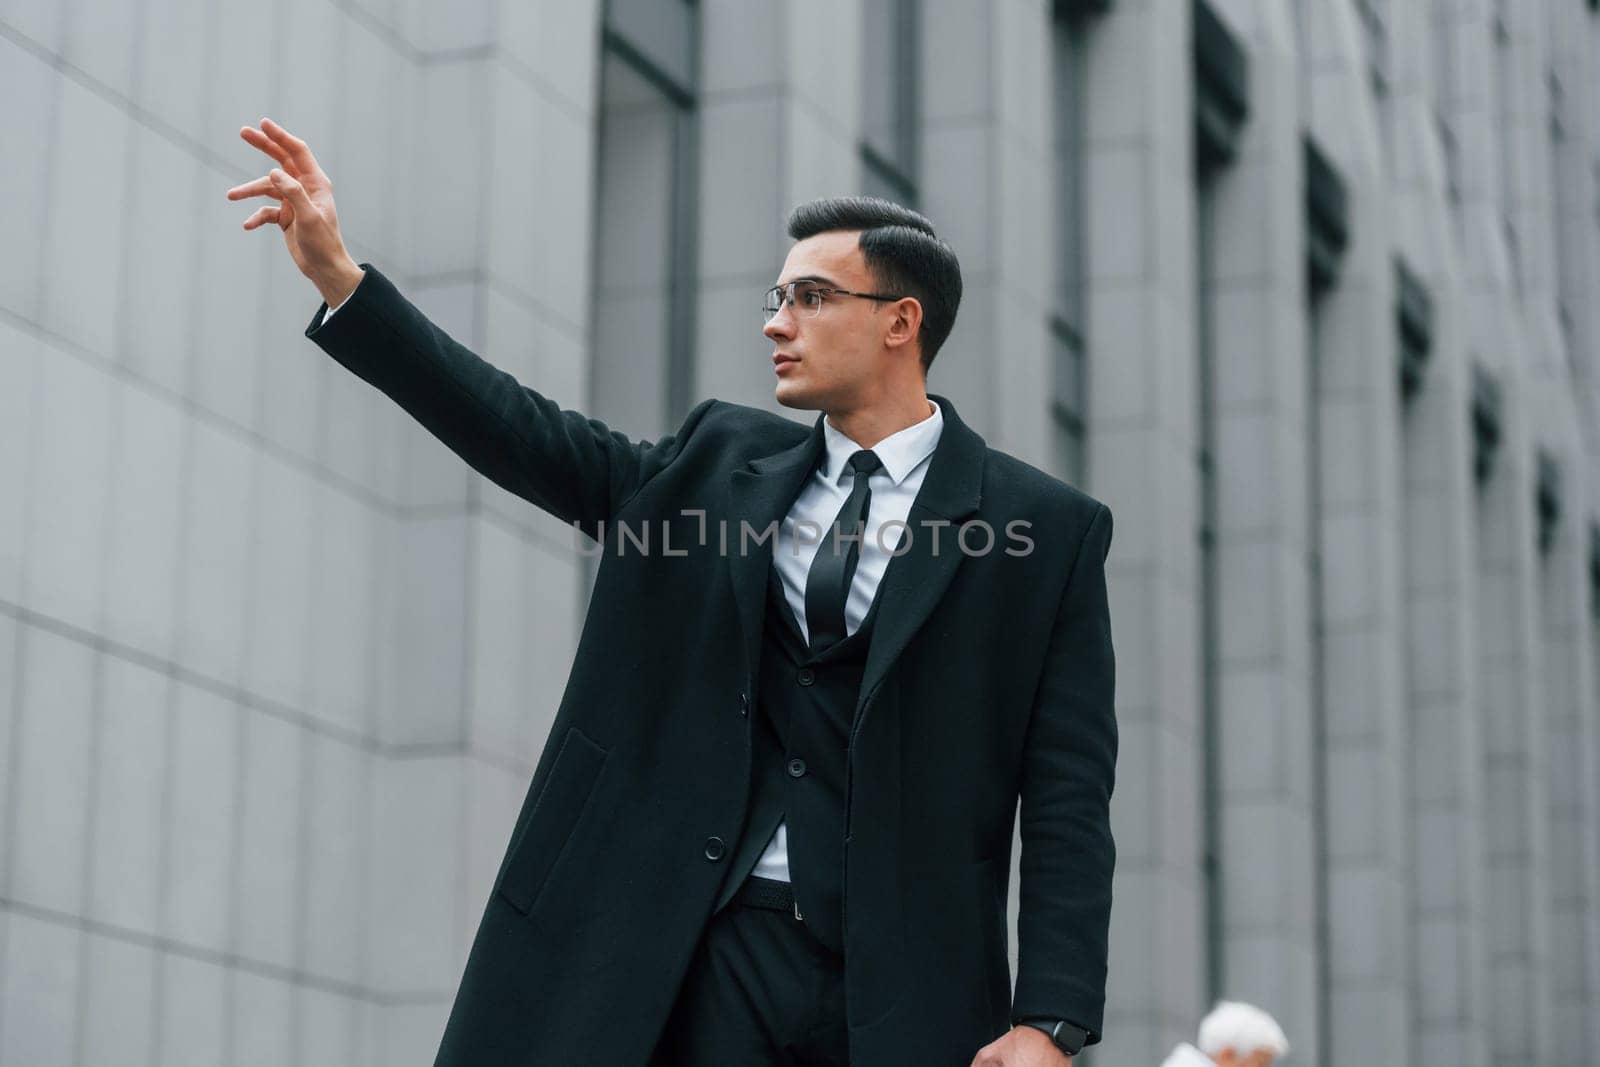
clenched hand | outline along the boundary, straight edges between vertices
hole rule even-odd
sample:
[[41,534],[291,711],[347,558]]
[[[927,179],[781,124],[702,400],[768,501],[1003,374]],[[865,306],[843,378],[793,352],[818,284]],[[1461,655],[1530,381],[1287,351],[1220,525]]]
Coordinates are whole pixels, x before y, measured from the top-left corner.
[[332,193],[332,182],[321,169],[307,144],[268,118],[261,119],[261,128],[241,127],[240,137],[278,162],[267,175],[228,190],[228,200],[241,200],[262,195],[278,202],[262,206],[242,224],[246,231],[274,222],[281,228],[287,248],[297,267],[316,286],[329,306],[336,306],[352,293],[364,273],[345,248],[339,229]]
[[1075,1058],[1067,1056],[1048,1036],[1036,1028],[1019,1025],[978,1050],[969,1067],[1072,1067]]

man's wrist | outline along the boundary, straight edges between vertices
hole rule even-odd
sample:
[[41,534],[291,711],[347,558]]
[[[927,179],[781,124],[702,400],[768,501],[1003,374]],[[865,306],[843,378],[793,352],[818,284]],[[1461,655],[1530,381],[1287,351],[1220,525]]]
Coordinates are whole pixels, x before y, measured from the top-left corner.
[[1028,1034],[1033,1036],[1017,1038],[1021,1046],[1032,1047],[1035,1043],[1053,1050],[1056,1056],[1048,1061],[1053,1063],[1072,1064],[1074,1059],[1073,1055],[1065,1050],[1051,1037],[1048,1027],[1048,1020],[1027,1020],[1018,1022],[1013,1028],[1013,1035],[1019,1033]]
[[1076,1056],[1092,1036],[1091,1031],[1059,1018],[1028,1016],[1012,1019],[1013,1026],[1026,1026],[1040,1031],[1048,1037],[1057,1048],[1069,1056]]
[[331,308],[337,308],[347,301],[364,278],[365,272],[352,258],[326,280],[318,279],[316,285],[325,303]]

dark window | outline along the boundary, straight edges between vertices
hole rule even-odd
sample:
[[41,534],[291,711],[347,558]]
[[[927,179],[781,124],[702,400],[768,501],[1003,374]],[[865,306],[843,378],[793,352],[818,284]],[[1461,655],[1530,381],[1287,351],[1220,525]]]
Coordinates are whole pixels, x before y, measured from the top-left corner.
[[1086,364],[1084,322],[1083,207],[1084,111],[1084,28],[1082,15],[1057,15],[1052,29],[1053,184],[1056,230],[1052,266],[1054,281],[1048,319],[1051,350],[1051,412],[1057,473],[1067,481],[1082,485],[1087,475],[1086,422]]
[[863,189],[867,194],[883,197],[914,208],[917,200],[917,137],[918,21],[917,0],[873,0],[862,5],[862,131]]
[[676,426],[691,405],[695,270],[694,137],[696,6],[686,0],[607,0],[604,22],[598,134],[590,405],[594,415],[635,435],[649,438]]

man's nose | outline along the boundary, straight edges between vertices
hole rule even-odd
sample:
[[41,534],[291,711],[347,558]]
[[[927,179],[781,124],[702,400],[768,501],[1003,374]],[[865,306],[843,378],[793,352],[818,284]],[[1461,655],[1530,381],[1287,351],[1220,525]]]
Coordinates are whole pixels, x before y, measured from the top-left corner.
[[763,333],[771,339],[775,339],[780,336],[793,336],[794,330],[794,318],[788,306],[785,304],[780,306],[778,311],[764,326]]

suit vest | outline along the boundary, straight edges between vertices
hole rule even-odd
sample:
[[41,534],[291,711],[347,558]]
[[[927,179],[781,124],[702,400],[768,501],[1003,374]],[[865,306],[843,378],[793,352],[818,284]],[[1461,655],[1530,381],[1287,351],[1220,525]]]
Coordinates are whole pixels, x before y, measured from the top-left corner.
[[813,652],[803,639],[775,566],[769,566],[756,698],[752,714],[752,768],[747,819],[715,909],[725,906],[757,863],[781,821],[787,824],[788,864],[796,905],[810,931],[833,951],[843,953],[843,869],[847,754],[854,714],[878,608],[876,595],[859,628],[822,652]]

